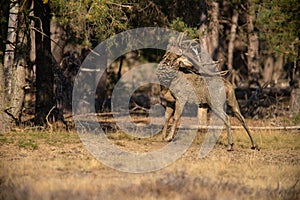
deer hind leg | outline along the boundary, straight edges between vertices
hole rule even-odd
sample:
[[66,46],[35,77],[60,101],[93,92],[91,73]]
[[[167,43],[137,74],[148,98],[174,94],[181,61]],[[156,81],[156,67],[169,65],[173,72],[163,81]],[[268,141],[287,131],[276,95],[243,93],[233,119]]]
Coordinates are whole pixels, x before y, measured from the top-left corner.
[[225,115],[225,120],[224,122],[226,126],[227,134],[228,144],[229,146],[228,151],[232,151],[233,149],[233,144],[234,146],[232,134],[231,130],[229,117],[228,115],[224,113]]
[[242,115],[239,110],[233,110],[234,113],[238,120],[239,120],[246,131],[251,141],[251,149],[256,150],[254,149],[260,150],[258,146],[255,142],[246,123],[244,117]]
[[231,107],[234,114],[241,123],[244,128],[246,131],[251,141],[252,146],[251,149],[255,149],[259,150],[258,146],[255,143],[252,137],[248,127],[247,126],[244,118],[240,112],[239,106],[234,93],[234,90],[230,90],[228,94],[228,100],[227,102],[230,107]]
[[228,143],[229,147],[228,146],[228,151],[232,151],[233,149],[234,142],[233,144],[233,139],[231,131],[229,116],[222,110],[222,111],[213,110],[213,111],[216,115],[219,118],[223,121],[226,127]]
[[225,124],[227,133],[228,145],[229,145],[228,150],[228,151],[232,151],[233,149],[233,144],[234,146],[233,139],[231,130],[229,117],[225,112],[222,114],[226,116],[222,119],[225,119],[223,120]]
[[167,136],[167,131],[169,122],[173,114],[174,110],[172,107],[168,106],[166,107],[165,116],[165,121],[164,126],[162,132],[162,136],[163,140],[165,140]]
[[172,125],[171,130],[167,138],[165,138],[166,141],[170,141],[174,138],[175,134],[179,121],[180,120],[184,105],[185,105],[185,103],[181,104],[180,103],[179,101],[176,101],[175,106],[174,117],[174,121]]

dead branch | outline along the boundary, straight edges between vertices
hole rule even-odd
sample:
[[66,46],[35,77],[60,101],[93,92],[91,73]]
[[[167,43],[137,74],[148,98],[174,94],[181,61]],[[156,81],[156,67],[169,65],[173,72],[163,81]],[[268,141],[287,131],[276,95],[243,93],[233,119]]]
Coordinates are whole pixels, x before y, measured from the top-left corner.
[[46,120],[47,124],[50,128],[51,133],[53,130],[53,128],[50,122],[49,121],[49,117],[51,113],[56,107],[54,105],[50,110],[46,116]]
[[29,28],[37,32],[38,32],[49,39],[50,39],[50,41],[56,44],[59,48],[63,49],[63,47],[55,41],[52,39],[47,35],[43,32],[39,30],[34,27],[31,27]]
[[121,4],[110,2],[106,2],[106,4],[110,5],[114,5],[122,8],[126,8],[130,10],[134,7],[130,5]]
[[147,109],[138,105],[134,100],[133,102],[134,106],[130,111],[130,112],[134,112],[135,110],[140,109],[144,111],[148,111],[150,109]]

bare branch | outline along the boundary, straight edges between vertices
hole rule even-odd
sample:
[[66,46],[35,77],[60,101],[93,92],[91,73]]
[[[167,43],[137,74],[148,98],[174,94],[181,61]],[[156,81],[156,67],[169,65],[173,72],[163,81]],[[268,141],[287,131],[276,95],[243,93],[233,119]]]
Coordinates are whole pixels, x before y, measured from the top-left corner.
[[134,7],[133,6],[126,4],[128,5],[122,4],[121,4],[110,2],[108,2],[105,4],[118,6],[122,8],[126,8],[130,10]]
[[53,130],[51,123],[49,121],[49,116],[51,113],[55,108],[55,106],[53,106],[50,110],[46,116],[46,120],[47,124],[50,128],[51,133]]
[[43,32],[39,30],[34,27],[31,27],[29,28],[37,32],[38,32],[49,39],[54,43],[60,48],[63,49],[63,47],[55,41],[52,39],[47,35]]

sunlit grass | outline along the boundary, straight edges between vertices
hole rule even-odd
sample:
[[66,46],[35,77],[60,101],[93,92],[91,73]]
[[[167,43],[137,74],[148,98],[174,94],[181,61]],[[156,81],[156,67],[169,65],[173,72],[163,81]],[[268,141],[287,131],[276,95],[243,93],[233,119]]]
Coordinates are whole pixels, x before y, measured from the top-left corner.
[[[219,139],[213,150],[203,160],[198,157],[200,147],[207,133],[203,130],[199,130],[192,145],[182,157],[169,166],[157,172],[136,175],[121,173],[107,167],[96,159],[84,148],[78,135],[75,131],[68,132],[64,131],[56,132],[31,130],[27,131],[14,132],[0,136],[0,179],[0,189],[8,194],[14,194],[17,199],[38,199],[44,197],[56,197],[61,194],[60,199],[73,198],[80,198],[85,199],[89,198],[86,194],[99,197],[113,197],[117,199],[130,199],[134,196],[140,199],[154,199],[159,196],[168,199],[175,197],[195,199],[201,195],[205,199],[231,197],[235,199],[272,199],[295,199],[297,195],[295,191],[300,190],[299,181],[299,131],[289,131],[253,130],[252,134],[257,143],[261,147],[261,151],[254,151],[250,149],[250,140],[244,130],[233,130],[234,150],[230,152],[226,151],[227,139],[227,132],[223,130]],[[107,134],[108,139],[120,148],[138,152],[147,152],[157,150],[169,143],[161,141],[161,135],[144,139],[137,138],[120,131]]]
[[[284,149],[300,149],[300,132],[296,130],[292,131],[278,130],[279,131],[269,130],[252,130],[251,133],[254,140],[261,149],[275,150]],[[251,143],[246,131],[242,130],[233,130],[232,132],[234,143],[234,148],[242,148],[242,149],[251,147]],[[222,145],[226,145],[228,144],[226,131],[223,130],[220,136],[217,144]],[[201,144],[203,141],[207,131],[202,131],[198,133],[198,134],[195,140],[195,144]]]
[[17,143],[20,148],[24,148],[28,147],[34,149],[38,148],[38,144],[41,143],[46,143],[46,144],[59,146],[70,143],[79,143],[81,142],[76,132],[59,132],[37,131],[33,131],[31,130],[29,131],[13,132],[5,134],[1,134],[0,137],[0,144],[6,144]]

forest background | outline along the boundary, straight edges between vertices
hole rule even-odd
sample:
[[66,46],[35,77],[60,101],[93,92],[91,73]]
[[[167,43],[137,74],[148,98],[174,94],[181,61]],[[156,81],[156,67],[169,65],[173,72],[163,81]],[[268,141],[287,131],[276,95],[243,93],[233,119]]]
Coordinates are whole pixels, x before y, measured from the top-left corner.
[[[162,27],[184,32],[190,37],[199,39],[215,61],[218,61],[220,70],[229,70],[227,77],[235,86],[238,98],[248,102],[242,109],[243,114],[249,117],[264,118],[281,116],[299,118],[300,106],[298,100],[300,96],[299,86],[300,14],[300,3],[296,0],[235,0],[231,1],[203,0],[138,0],[68,0],[1,0],[0,19],[1,32],[0,67],[0,126],[2,132],[7,132],[19,126],[48,126],[54,121],[61,120],[65,123],[65,114],[71,114],[71,101],[73,83],[77,72],[86,55],[97,45],[109,37],[126,30],[141,27]],[[154,61],[159,62],[165,52],[155,50],[141,50],[120,57],[100,81],[96,96],[97,102],[97,110],[103,112],[109,110],[107,104],[114,85],[125,71],[130,59],[145,61]]]

